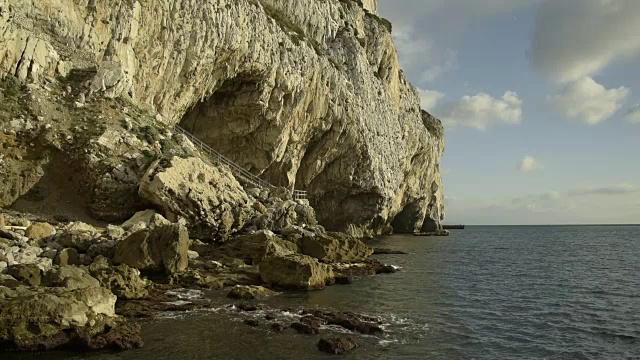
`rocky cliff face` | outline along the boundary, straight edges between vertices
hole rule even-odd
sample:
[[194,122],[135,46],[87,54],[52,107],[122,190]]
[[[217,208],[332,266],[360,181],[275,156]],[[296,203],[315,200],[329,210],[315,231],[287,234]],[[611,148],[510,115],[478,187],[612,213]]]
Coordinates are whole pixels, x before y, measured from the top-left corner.
[[[400,69],[388,22],[378,17],[376,0],[335,0],[211,0],[206,2],[194,0],[118,1],[112,0],[0,0],[0,68],[3,72],[29,81],[42,82],[49,76],[67,76],[72,69],[97,67],[97,74],[87,85],[87,97],[123,98],[159,114],[157,118],[169,124],[178,123],[221,152],[276,185],[308,190],[321,223],[330,228],[343,228],[350,224],[381,230],[391,224],[397,232],[437,229],[445,213],[439,163],[445,145],[441,122],[420,110],[419,97]],[[32,182],[24,180],[18,188]]]

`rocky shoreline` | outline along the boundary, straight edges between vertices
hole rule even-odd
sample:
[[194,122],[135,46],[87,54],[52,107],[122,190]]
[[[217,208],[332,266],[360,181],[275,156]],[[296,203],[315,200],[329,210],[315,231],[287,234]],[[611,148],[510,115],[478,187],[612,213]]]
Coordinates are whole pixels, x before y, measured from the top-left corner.
[[[377,1],[318,1],[252,0],[197,2],[169,0],[142,2],[0,0],[0,215],[0,348],[10,350],[38,351],[65,347],[127,349],[143,345],[135,319],[151,319],[159,313],[207,307],[207,303],[182,299],[176,290],[214,289],[229,292],[229,304],[271,296],[280,291],[310,291],[352,282],[355,277],[392,273],[398,269],[370,257],[394,250],[369,248],[361,239],[390,233],[439,232],[445,215],[440,162],[445,145],[442,122],[421,109],[419,94],[401,71],[390,23],[377,15]],[[348,330],[364,329],[355,315],[309,314],[292,326],[297,330],[316,333],[318,324],[337,322]],[[353,339],[325,338],[317,348],[335,354],[355,348]],[[230,163],[259,179],[260,186],[230,172]],[[207,146],[230,158],[225,162],[199,151]],[[292,189],[304,190],[309,201],[292,197]],[[178,130],[176,125],[194,135],[190,138]],[[290,328],[292,324],[272,324],[276,328]],[[203,141],[197,147],[190,139]]]
[[[140,212],[122,224],[97,228],[82,222],[59,223],[37,222],[34,216],[10,211],[3,212],[0,231],[0,349],[7,351],[37,351],[57,349],[90,350],[104,349],[124,350],[143,346],[138,319],[152,319],[162,312],[195,310],[209,306],[206,302],[190,299],[186,301],[176,294],[176,289],[212,289],[228,291],[229,305],[241,313],[269,309],[263,305],[236,302],[266,299],[286,290],[311,291],[333,285],[350,283],[355,277],[396,272],[397,268],[369,258],[375,252],[359,239],[343,233],[327,232],[315,221],[313,211],[304,200],[291,201],[286,192],[279,192],[282,198],[264,197],[260,201],[251,196],[252,201],[265,207],[265,213],[284,214],[274,221],[272,216],[257,215],[247,221],[240,231],[228,236],[225,241],[205,241],[191,238],[189,227],[184,217],[173,223],[152,209]],[[375,334],[379,331],[374,320],[354,314],[334,313],[299,309],[300,320],[289,324],[272,321],[259,322],[247,320],[247,325],[254,327],[269,325],[269,331],[279,331],[290,328],[304,334],[318,334],[321,325],[333,324],[358,333]],[[353,339],[322,339],[319,350],[338,354],[356,347]],[[271,308],[270,312],[292,310]]]

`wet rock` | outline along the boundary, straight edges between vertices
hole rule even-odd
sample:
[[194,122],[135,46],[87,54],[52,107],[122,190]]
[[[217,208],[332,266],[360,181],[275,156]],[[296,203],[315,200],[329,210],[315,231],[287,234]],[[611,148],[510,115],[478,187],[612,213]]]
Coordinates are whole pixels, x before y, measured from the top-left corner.
[[340,355],[345,353],[351,351],[357,347],[357,343],[353,338],[349,337],[338,337],[334,338],[320,339],[317,346],[320,351],[326,352],[331,354]]
[[290,327],[295,330],[299,333],[302,334],[311,335],[315,335],[319,334],[319,327],[315,327],[310,324],[299,322],[295,323],[291,323]]
[[266,283],[278,287],[288,289],[301,289],[305,290],[322,289],[325,285],[334,281],[334,275],[332,269],[326,265],[318,262],[318,260],[305,255],[294,254],[272,257],[260,263],[259,268],[261,278]]
[[267,309],[265,308],[267,307],[263,305],[259,305],[242,303],[237,305],[236,304],[236,309],[237,307],[238,311],[249,312],[253,312],[263,310]]
[[36,240],[41,240],[46,239],[55,234],[55,230],[51,224],[45,223],[34,223],[25,230],[25,235],[31,239]]
[[340,326],[348,330],[368,335],[378,335],[384,332],[378,323],[377,319],[352,313],[336,312],[314,311],[311,313],[316,317],[324,320],[327,324]]
[[122,319],[119,319],[108,322],[102,327],[103,331],[93,335],[91,333],[81,332],[80,339],[82,343],[86,344],[86,347],[91,350],[99,350],[104,349],[120,351],[143,347],[144,344],[141,335],[141,328],[139,324]]
[[244,324],[253,327],[257,327],[261,325],[261,324],[258,320],[252,319],[246,319],[245,321],[244,319]]
[[301,239],[301,253],[308,255],[324,262],[339,263],[360,262],[366,260],[369,256],[373,254],[373,250],[367,246],[360,240],[344,234],[336,233],[326,233],[328,234],[317,235],[310,237],[307,236]]
[[185,227],[180,224],[167,225],[159,226],[153,229],[143,229],[131,235],[119,244],[114,257],[114,263],[119,264],[125,264],[131,267],[141,270],[164,271],[168,274],[174,274],[182,272],[186,270],[188,266],[188,254],[189,236]]
[[17,265],[13,265],[8,268],[8,274],[13,277],[17,280],[22,282],[30,286],[39,286],[41,282],[41,270],[37,265],[33,264],[19,264]]
[[227,296],[228,298],[237,299],[247,300],[262,299],[266,299],[272,296],[278,294],[270,289],[265,288],[261,286],[246,286],[238,285],[229,292]]
[[271,329],[275,332],[280,333],[284,332],[287,328],[285,325],[278,323],[274,323],[271,325]]
[[348,264],[334,264],[332,265],[335,275],[340,278],[349,277],[351,278],[356,277],[368,276],[380,274],[389,274],[397,272],[399,268],[381,262],[375,259],[369,259],[362,263]]
[[54,260],[54,264],[62,266],[71,265],[80,265],[80,260],[78,252],[75,248],[65,248],[58,252]]
[[378,247],[372,249],[374,250],[373,254],[375,255],[379,255],[388,254],[394,255],[398,254],[399,255],[404,255],[408,253],[402,251],[390,249],[388,248],[376,248]]

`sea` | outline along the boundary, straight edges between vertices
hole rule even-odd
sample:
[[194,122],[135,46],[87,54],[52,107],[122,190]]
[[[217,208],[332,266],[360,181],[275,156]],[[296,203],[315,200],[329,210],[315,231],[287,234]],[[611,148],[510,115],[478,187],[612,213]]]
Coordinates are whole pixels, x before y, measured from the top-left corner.
[[[330,325],[317,336],[300,335],[290,330],[283,333],[272,332],[266,324],[253,328],[242,323],[247,316],[264,319],[264,312],[239,315],[228,303],[221,292],[185,292],[183,297],[206,297],[213,303],[212,308],[185,313],[166,313],[155,319],[142,323],[145,346],[140,349],[119,353],[102,352],[96,353],[52,352],[38,354],[12,354],[10,359],[133,359],[152,360],[173,359],[329,359],[334,357],[317,351],[316,343],[322,336],[352,335],[360,346],[341,359],[640,359],[640,226],[469,226],[464,230],[453,230],[450,237],[418,237],[410,235],[397,235],[373,240],[370,245],[404,251],[406,255],[375,255],[379,260],[402,268],[398,273],[357,279],[350,285],[333,286],[321,291],[284,293],[264,302],[275,308],[301,307],[347,311],[378,317],[386,331],[382,336],[353,335]],[[293,311],[279,314],[278,322],[294,321],[298,315]]]

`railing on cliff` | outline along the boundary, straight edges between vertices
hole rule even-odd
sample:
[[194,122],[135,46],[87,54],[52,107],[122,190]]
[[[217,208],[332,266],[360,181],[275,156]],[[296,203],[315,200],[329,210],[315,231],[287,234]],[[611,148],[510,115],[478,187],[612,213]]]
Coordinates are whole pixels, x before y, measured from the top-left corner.
[[[239,177],[253,185],[263,189],[273,189],[277,187],[253,174],[247,170],[215,150],[182,127],[176,124],[172,127],[176,132],[180,133],[189,139],[195,146],[208,155],[211,159],[220,164],[228,166],[234,175]],[[294,200],[307,199],[307,192],[299,190],[292,190]]]

